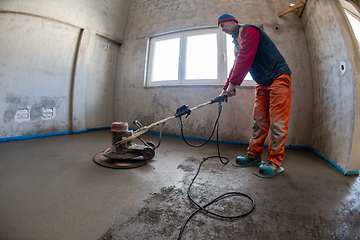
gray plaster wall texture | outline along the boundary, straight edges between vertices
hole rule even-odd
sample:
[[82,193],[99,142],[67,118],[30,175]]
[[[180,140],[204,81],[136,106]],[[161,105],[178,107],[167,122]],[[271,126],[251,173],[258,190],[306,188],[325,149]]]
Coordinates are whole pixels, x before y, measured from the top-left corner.
[[5,0],[0,2],[0,85],[2,94],[0,96],[0,138],[6,138],[26,135],[83,130],[91,128],[109,127],[113,119],[114,87],[119,48],[123,38],[130,0],[112,1],[89,1],[85,0],[75,1],[66,0],[62,1],[47,1]]
[[117,1],[109,0],[100,1],[78,0],[76,1],[70,0],[52,1],[40,0],[0,0],[0,9],[3,11],[13,11],[23,13],[28,13],[50,18],[81,27],[91,29],[97,32],[108,35],[115,39],[121,40],[123,37],[130,0],[115,0]]
[[86,128],[108,126],[110,126],[113,119],[114,99],[114,87],[116,76],[116,71],[119,49],[119,45],[102,37],[97,37],[96,39],[94,55],[92,60],[88,78],[86,102]]
[[[28,135],[40,133],[65,131],[69,129],[69,108],[70,104],[69,93],[71,88],[70,79],[72,70],[73,54],[76,43],[79,30],[73,27],[58,23],[44,20],[40,18],[25,15],[13,14],[0,14],[0,31],[7,34],[0,34],[1,50],[0,67],[1,77],[0,86],[2,93],[0,97],[0,117],[2,121],[0,123],[0,131],[1,137],[7,137],[23,135]],[[43,118],[42,108],[53,109],[53,117]],[[18,109],[22,109],[28,111],[27,116],[18,116]]]
[[[137,118],[145,126],[174,114],[177,108],[185,104],[192,107],[205,102],[219,95],[223,86],[152,87],[144,88],[144,77],[146,61],[147,42],[150,36],[168,32],[207,26],[217,26],[217,17],[224,13],[232,14],[243,24],[249,23],[262,26],[278,47],[292,70],[292,104],[287,145],[311,145],[313,106],[313,94],[310,58],[303,24],[294,11],[280,18],[277,14],[289,6],[290,1],[286,0],[267,1],[259,0],[230,1],[221,0],[217,1],[187,0],[132,0],[125,30],[123,45],[120,49],[118,73],[117,74],[114,117],[116,121],[123,121],[131,123]],[[239,142],[247,144],[252,135],[254,94],[254,87],[238,87],[237,96],[230,99],[223,107],[222,115],[220,119],[220,140]],[[211,106],[194,111],[186,120],[184,117],[184,134],[193,137],[208,138],[210,134],[217,115],[217,105]],[[166,123],[164,129],[165,133],[180,135],[180,121],[176,119]],[[159,127],[150,130],[159,132]]]
[[[345,24],[346,18],[341,19],[345,14],[339,2],[334,0],[328,1],[308,1],[302,19],[308,43],[312,68],[313,88],[314,103],[313,104],[313,125],[311,143],[312,147],[346,171],[355,171],[360,169],[360,158],[353,156],[353,161],[357,163],[348,168],[351,154],[354,148],[353,144],[354,138],[359,138],[354,134],[356,114],[356,104],[353,65],[348,47],[348,40],[344,37],[344,32],[349,30]],[[346,67],[346,72],[344,73],[340,70],[343,63]],[[355,49],[354,54],[358,54],[358,49]]]
[[[308,1],[301,19],[293,11],[279,18],[278,13],[288,7],[292,0],[246,0],[242,1],[162,0],[81,1],[3,0],[0,4],[0,86],[2,90],[0,97],[0,138],[66,131],[73,131],[110,126],[112,121],[123,121],[131,123],[136,119],[147,125],[174,114],[177,108],[185,104],[191,107],[205,102],[215,97],[220,93],[222,86],[144,87],[147,44],[150,36],[167,32],[207,26],[216,26],[217,17],[223,13],[229,13],[238,18],[241,24],[250,23],[262,26],[278,47],[292,70],[292,104],[287,145],[311,146],[345,170],[359,170],[360,165],[356,149],[360,149],[359,133],[360,109],[355,107],[359,102],[358,69],[351,67],[359,64],[359,57],[345,16],[337,0]],[[254,87],[239,87],[237,95],[224,104],[220,121],[220,140],[248,143],[252,134],[254,93]],[[217,115],[217,105],[210,105],[193,112],[184,122],[184,135],[207,138],[210,134]],[[165,124],[164,133],[180,135],[180,122],[176,119]],[[347,70],[343,76],[339,71],[340,62],[345,62]],[[160,131],[159,127],[150,130]]]

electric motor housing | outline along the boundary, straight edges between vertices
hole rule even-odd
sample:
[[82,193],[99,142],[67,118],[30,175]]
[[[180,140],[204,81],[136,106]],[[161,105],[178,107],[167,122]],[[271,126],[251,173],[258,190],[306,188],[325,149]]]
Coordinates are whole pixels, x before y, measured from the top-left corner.
[[[114,145],[118,142],[125,138],[129,137],[133,135],[133,131],[132,130],[128,130],[128,123],[124,122],[113,122],[112,125],[111,129],[112,135],[112,144]],[[121,152],[121,150],[125,149],[131,146],[132,145],[132,141],[131,140],[127,142],[120,145],[116,147],[116,152]]]

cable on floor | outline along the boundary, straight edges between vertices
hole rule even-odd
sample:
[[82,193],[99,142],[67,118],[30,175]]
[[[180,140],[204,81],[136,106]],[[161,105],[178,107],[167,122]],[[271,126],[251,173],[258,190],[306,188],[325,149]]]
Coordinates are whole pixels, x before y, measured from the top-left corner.
[[[225,165],[229,162],[228,158],[221,156],[220,152],[218,136],[219,136],[219,119],[221,114],[222,108],[221,102],[219,102],[218,112],[218,116],[216,121],[212,132],[210,137],[202,144],[197,145],[193,145],[187,142],[184,136],[183,131],[183,123],[181,117],[179,117],[181,124],[181,132],[183,140],[191,147],[199,147],[203,146],[210,141],[216,129],[217,129],[217,146],[218,156],[212,156],[204,158],[200,164],[198,170],[188,188],[187,195],[191,202],[199,208],[191,214],[184,223],[181,228],[178,238],[178,240],[182,239],[182,235],[187,224],[194,215],[202,210],[209,214],[220,218],[229,219],[235,219],[243,217],[251,213],[255,207],[255,201],[249,196],[243,193],[237,192],[229,192],[221,195],[212,200],[206,204],[202,206],[193,199],[190,193],[191,192],[191,188],[200,171],[202,164],[209,159],[214,158],[219,158],[220,162]],[[233,216],[229,216],[221,215],[211,211],[210,211],[205,208],[216,202],[227,197],[231,197],[232,196],[240,196],[248,198],[252,202],[252,206],[250,210],[244,214]],[[223,161],[224,158],[227,161]]]

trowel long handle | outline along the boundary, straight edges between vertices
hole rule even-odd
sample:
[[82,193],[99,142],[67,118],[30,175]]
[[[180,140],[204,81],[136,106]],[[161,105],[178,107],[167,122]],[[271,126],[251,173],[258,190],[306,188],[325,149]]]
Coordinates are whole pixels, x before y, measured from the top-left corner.
[[212,103],[212,101],[207,101],[209,102],[204,103],[190,109],[192,111],[202,107],[208,105]]
[[[149,129],[153,127],[166,122],[167,121],[172,119],[176,117],[176,115],[171,116],[169,117],[154,123],[146,127]],[[204,103],[190,109],[190,111],[192,111],[207,105],[213,103],[210,101],[205,103]]]
[[104,154],[108,154],[116,151],[116,147],[133,139],[143,134],[148,131],[148,129],[147,127],[143,127],[145,128],[138,129],[134,134],[129,137],[125,138],[120,141],[117,142],[112,145],[112,147],[105,150],[104,153]]
[[144,127],[140,129],[139,129],[136,131],[130,136],[126,138],[122,139],[122,140],[115,143],[116,146],[120,145],[133,139],[138,137],[143,134],[147,132],[149,129],[148,127]]
[[[172,119],[176,117],[174,114],[173,116],[171,116],[167,118],[163,119],[148,126],[145,128],[149,129],[153,127],[166,122],[167,121]],[[210,101],[205,103],[204,103],[190,109],[190,111],[192,111],[207,105],[213,103]]]
[[117,142],[113,145],[117,146],[129,141],[138,137],[145,133],[151,128],[167,121],[171,119],[175,118],[175,116],[170,116],[172,117],[169,117],[154,123],[148,126],[143,127],[135,131],[132,135]]
[[152,125],[147,126],[148,130],[149,129],[162,123],[166,123],[165,122],[174,118],[175,118],[175,115],[169,117],[159,121],[151,124]]
[[[139,129],[133,133],[134,134],[130,136],[121,140],[117,142],[113,145],[117,146],[129,141],[138,137],[145,133],[151,128],[163,123],[176,117],[175,115],[174,115],[167,118],[161,120],[150,125]],[[190,109],[192,111],[207,105],[212,103],[212,101],[207,101],[209,102],[204,103]]]

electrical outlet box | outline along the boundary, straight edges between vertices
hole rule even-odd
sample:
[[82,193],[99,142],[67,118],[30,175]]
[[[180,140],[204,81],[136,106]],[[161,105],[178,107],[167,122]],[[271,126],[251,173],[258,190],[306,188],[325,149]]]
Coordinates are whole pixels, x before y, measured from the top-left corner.
[[54,117],[54,115],[55,109],[53,108],[42,108],[42,117],[45,119],[49,119]]
[[16,117],[19,120],[26,120],[30,119],[30,110],[27,108],[20,108],[17,110]]

